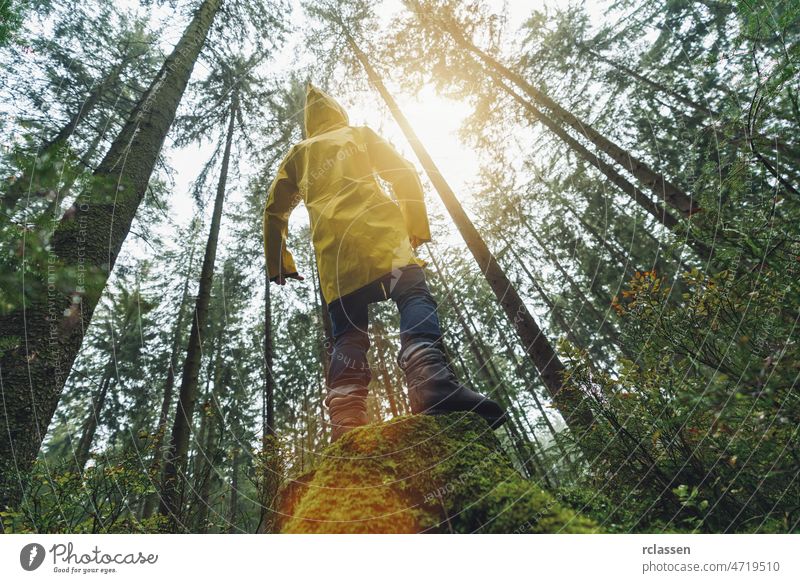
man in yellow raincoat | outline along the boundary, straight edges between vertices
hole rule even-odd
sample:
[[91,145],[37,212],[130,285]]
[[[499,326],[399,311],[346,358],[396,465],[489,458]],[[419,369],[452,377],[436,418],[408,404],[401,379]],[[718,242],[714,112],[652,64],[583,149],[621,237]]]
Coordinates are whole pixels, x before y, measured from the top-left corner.
[[[401,349],[398,361],[406,377],[412,412],[432,414],[463,410],[476,412],[496,427],[506,419],[500,405],[457,382],[442,351],[442,337],[434,300],[429,291],[420,259],[416,258],[414,249],[431,238],[422,187],[415,168],[381,137],[367,127],[350,126],[346,111],[331,97],[309,83],[304,114],[306,138],[291,148],[272,183],[264,213],[264,248],[270,280],[282,285],[290,278],[303,280],[286,245],[289,213],[302,200],[308,211],[322,293],[328,306],[334,343],[327,378],[328,392],[325,402],[330,414],[334,440],[350,429],[367,423],[366,404],[367,386],[371,378],[366,356],[369,346],[367,304],[392,298],[399,308]],[[376,179],[376,174],[391,186],[395,201],[386,194]]]

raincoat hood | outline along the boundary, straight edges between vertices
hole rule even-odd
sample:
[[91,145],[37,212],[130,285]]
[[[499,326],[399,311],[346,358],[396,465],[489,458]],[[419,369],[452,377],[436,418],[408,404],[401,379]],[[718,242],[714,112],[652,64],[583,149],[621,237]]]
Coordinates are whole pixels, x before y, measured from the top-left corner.
[[306,137],[312,137],[337,128],[348,126],[349,120],[346,112],[337,101],[320,89],[309,83],[307,87],[304,115],[304,121],[306,133]]

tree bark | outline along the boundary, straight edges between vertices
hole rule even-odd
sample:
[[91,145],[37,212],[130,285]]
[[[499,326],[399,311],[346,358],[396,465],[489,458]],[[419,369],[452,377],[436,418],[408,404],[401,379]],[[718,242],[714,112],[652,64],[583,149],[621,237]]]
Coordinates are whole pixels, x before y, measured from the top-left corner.
[[[521,463],[531,478],[538,475],[543,478],[546,484],[551,485],[550,479],[539,460],[537,449],[542,450],[541,444],[529,423],[527,432],[521,420],[519,406],[516,399],[506,388],[501,375],[491,358],[490,353],[474,320],[467,309],[460,300],[460,294],[447,294],[454,299],[452,303],[457,320],[464,334],[467,343],[477,363],[479,371],[484,378],[490,396],[499,398],[509,410],[511,422],[508,427],[510,436],[517,450]],[[444,282],[446,281],[439,265],[432,253],[431,256],[440,278]]]
[[[130,228],[199,53],[222,0],[204,0],[148,90],[141,99],[95,172],[93,186],[82,192],[54,230],[49,257],[34,267],[40,273],[35,299],[0,316],[0,326],[5,336],[20,338],[18,346],[3,353],[0,364],[6,425],[0,433],[0,508],[18,507],[22,499],[23,485],[34,462],[93,313]],[[52,294],[47,290],[46,279],[53,270],[62,277],[62,285]]]
[[219,234],[237,112],[239,105],[235,92],[231,99],[228,128],[210,229],[200,275],[198,294],[196,299],[186,357],[183,368],[178,404],[173,424],[171,438],[164,468],[164,475],[159,513],[170,517],[171,526],[176,526],[180,523],[181,501],[183,494],[183,476],[186,472],[189,441],[195,404],[197,397],[197,387],[202,355],[202,336],[206,330]]
[[661,204],[653,200],[624,177],[610,164],[606,162],[596,154],[593,153],[547,115],[530,102],[524,99],[503,81],[497,73],[490,71],[489,73],[496,83],[500,87],[513,98],[537,120],[557,136],[583,159],[594,166],[622,191],[630,196],[635,202],[667,228],[671,229],[679,225],[679,221]]
[[[590,151],[547,115],[528,101],[524,99],[510,87],[493,71],[489,71],[489,75],[495,80],[496,84],[503,89],[537,120],[557,136],[583,159],[595,167],[602,173],[617,187],[666,228],[672,230],[680,225],[679,221],[660,203],[654,201],[621,174],[611,165],[595,154]],[[687,242],[701,259],[708,260],[711,256],[711,251],[707,246],[693,238],[687,238]]]
[[560,359],[484,241],[418,137],[364,54],[344,26],[343,31],[354,54],[364,68],[372,84],[380,94],[411,145],[432,183],[436,189],[495,295],[520,336],[527,353],[538,369],[555,405],[577,437],[591,428],[594,422],[593,412],[583,403],[583,395],[563,383],[564,366]]
[[[545,303],[556,322],[570,341],[577,346],[581,345],[574,332],[571,325],[567,322],[563,315],[539,283],[536,278],[514,249],[510,241],[505,237],[501,235],[501,238],[505,244],[506,248],[512,255],[515,260],[525,273],[540,299]],[[498,255],[502,256],[502,253]]]

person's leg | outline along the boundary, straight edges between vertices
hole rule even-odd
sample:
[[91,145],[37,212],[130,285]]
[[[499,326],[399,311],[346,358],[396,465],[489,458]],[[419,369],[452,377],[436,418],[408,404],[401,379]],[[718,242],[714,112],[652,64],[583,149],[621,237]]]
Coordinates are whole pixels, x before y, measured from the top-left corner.
[[328,310],[332,326],[333,348],[327,373],[328,390],[325,400],[331,423],[331,440],[336,441],[349,429],[367,424],[366,399],[371,376],[366,357],[369,346],[367,303],[359,301],[359,297],[351,297],[330,303]]
[[370,383],[371,375],[367,360],[367,353],[370,345],[368,333],[368,313],[367,304],[360,301],[356,296],[332,302],[328,308],[329,315],[332,327],[333,347],[327,377],[327,383],[330,388],[350,384],[358,384],[366,386]]
[[505,413],[499,404],[460,383],[448,363],[442,341],[442,335],[436,310],[437,305],[428,288],[422,267],[412,266],[404,269],[398,278],[392,280],[391,296],[397,304],[400,311],[400,325],[401,349],[398,362],[405,375],[408,387],[410,404],[413,413],[437,414],[458,411],[471,411],[481,416],[494,428],[506,421]]
[[442,333],[437,313],[437,304],[428,287],[423,269],[415,264],[404,268],[400,272],[398,277],[393,276],[389,283],[389,295],[397,304],[400,315],[400,333],[401,351],[405,349],[413,339],[428,341],[440,345],[442,337]]

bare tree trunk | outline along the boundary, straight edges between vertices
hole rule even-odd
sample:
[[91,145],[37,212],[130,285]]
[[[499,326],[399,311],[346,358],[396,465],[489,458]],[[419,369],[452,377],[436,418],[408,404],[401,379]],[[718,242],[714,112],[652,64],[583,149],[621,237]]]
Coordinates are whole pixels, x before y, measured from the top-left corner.
[[631,277],[635,271],[643,271],[634,263],[633,259],[626,254],[625,251],[618,249],[609,242],[608,237],[604,237],[569,205],[566,205],[566,210],[580,223],[584,230],[588,232],[591,237],[605,249],[611,259],[615,261],[624,271],[625,277]]
[[[602,322],[604,320],[603,316],[587,297],[582,288],[567,270],[563,267],[558,259],[527,221],[522,221],[522,223],[540,247],[550,262],[557,270],[581,300],[581,305],[587,307],[598,321]],[[589,286],[590,290],[594,292],[598,299],[606,300],[610,303],[610,296],[603,290],[599,289],[595,281],[592,281]]]
[[499,302],[514,325],[528,354],[539,370],[555,405],[562,414],[565,420],[578,436],[590,429],[594,422],[594,415],[584,402],[583,395],[573,388],[563,383],[564,366],[500,266],[417,136],[413,129],[382,81],[345,27],[341,27],[353,52],[364,68],[372,84],[380,94],[403,131],[482,271]]
[[[163,392],[161,409],[158,423],[156,428],[153,449],[153,458],[149,468],[149,474],[160,483],[163,459],[163,446],[169,418],[169,413],[173,398],[175,374],[181,349],[185,312],[185,307],[188,296],[188,288],[192,273],[192,268],[194,260],[195,247],[192,241],[187,272],[182,292],[178,313],[173,331],[173,339],[165,384]],[[157,507],[159,494],[155,492],[147,497],[142,513],[142,518],[150,518]]]
[[160,513],[171,517],[171,524],[175,526],[179,525],[183,492],[183,476],[186,470],[188,449],[195,403],[197,396],[197,386],[202,354],[202,336],[206,329],[220,227],[237,112],[239,106],[237,94],[231,96],[229,122],[226,134],[226,140],[210,229],[200,276],[198,294],[195,305],[186,357],[183,368],[178,405],[174,420],[170,444],[165,463],[161,502],[159,508]]
[[221,334],[217,334],[213,348],[214,354],[209,356],[209,361],[207,366],[206,401],[201,408],[202,415],[197,440],[197,450],[194,455],[193,474],[195,496],[194,505],[196,509],[194,520],[195,530],[200,533],[207,533],[210,501],[210,496],[219,454],[217,442],[223,431],[217,432],[217,424],[222,422],[217,405],[218,396],[221,392],[220,381],[222,375],[221,356]]
[[317,312],[322,326],[322,336],[318,343],[320,361],[322,365],[322,375],[319,379],[318,386],[318,397],[316,400],[319,409],[320,419],[324,433],[325,433],[327,424],[324,405],[324,400],[326,396],[326,385],[327,373],[329,369],[333,345],[332,326],[329,316],[327,304],[321,291],[321,285],[315,261],[312,260],[314,295]]
[[[50,256],[34,267],[41,273],[35,299],[0,315],[0,326],[5,336],[21,338],[19,345],[4,352],[0,360],[0,376],[3,385],[6,425],[0,433],[0,508],[18,507],[22,499],[23,486],[37,455],[91,318],[132,223],[197,58],[222,0],[204,0],[148,90],[141,99],[95,172],[93,186],[82,193],[64,216],[52,235]],[[65,278],[66,293],[47,294],[46,280],[52,269]]]
[[[576,46],[585,53],[634,79],[641,84],[649,86],[659,93],[670,97],[676,101],[693,109],[698,113],[713,120],[721,120],[722,116],[719,112],[690,98],[663,84],[637,72],[623,64],[601,54],[582,42],[577,42]],[[778,154],[788,156],[797,162],[797,157],[789,145],[775,137],[770,137],[756,132],[752,135],[776,150]],[[713,131],[715,127],[711,125],[700,128],[704,130]]]
[[[75,466],[78,471],[82,471],[87,463],[101,413],[104,406],[107,393],[114,376],[116,354],[120,351],[123,342],[135,313],[127,306],[124,320],[117,336],[109,350],[109,359],[104,369],[98,391],[93,397],[89,410],[82,426],[82,433],[75,455]],[[109,321],[109,337],[114,338],[113,329]]]
[[593,153],[547,115],[531,103],[523,98],[503,81],[497,73],[490,71],[489,73],[499,87],[503,89],[536,119],[557,136],[583,159],[594,166],[622,191],[630,196],[635,202],[667,228],[672,229],[679,225],[679,221],[659,202],[655,202],[622,175],[610,164],[606,162],[596,154]]
[[384,389],[391,413],[395,417],[399,415],[399,408],[395,396],[392,380],[388,370],[385,355],[387,348],[387,343],[384,336],[385,332],[385,327],[381,324],[374,324],[374,335],[379,369]]
[[75,450],[75,466],[78,471],[83,471],[90,456],[91,446],[94,440],[97,427],[99,423],[99,417],[104,405],[105,399],[113,377],[113,359],[106,366],[97,392],[93,395],[91,403],[85,419],[82,425],[82,430],[81,437]]
[[269,275],[265,268],[265,293],[264,316],[265,325],[264,344],[264,357],[265,367],[262,420],[263,436],[275,436],[274,406],[275,380],[273,374],[273,360],[274,350],[272,334],[271,303],[271,295]]
[[232,474],[231,483],[231,491],[229,504],[228,521],[227,533],[232,533],[236,532],[236,521],[238,509],[239,487],[239,466],[240,458],[238,448],[234,447],[232,453],[232,463],[231,470]]
[[[64,198],[68,195],[81,172],[73,170],[68,175],[65,181],[61,186],[55,196],[50,200],[44,213],[55,219],[62,215],[61,208]],[[90,168],[91,159],[93,158],[97,151],[103,136],[100,132],[96,132],[91,143],[90,143],[81,159],[79,164],[81,168]]]
[[[505,249],[511,253],[516,262],[523,270],[537,294],[547,307],[558,325],[569,340],[577,346],[581,345],[573,331],[573,326],[567,322],[557,307],[549,297],[547,293],[541,286],[533,274],[514,249],[512,243],[505,237],[501,235],[501,239],[505,244]],[[498,255],[502,256],[502,252]]]
[[[273,374],[273,363],[274,349],[272,333],[271,302],[271,295],[269,275],[265,267],[264,275],[265,293],[264,316],[265,325],[264,344],[264,385],[262,399],[262,447],[264,451],[277,446],[274,413],[275,380]],[[260,505],[260,515],[257,533],[266,533],[272,523],[273,510],[272,503],[276,493],[272,486],[278,487],[279,481],[270,474],[276,470],[266,463],[266,456],[262,456],[263,464],[260,468],[261,472]]]
[[[505,388],[503,381],[489,355],[485,344],[480,337],[480,332],[477,328],[467,309],[459,302],[460,294],[451,294],[448,289],[447,297],[452,298],[451,304],[465,340],[475,359],[479,372],[486,382],[486,388],[491,397],[500,397],[511,413],[510,436],[520,458],[520,461],[529,473],[529,476],[540,475],[550,485],[549,478],[544,470],[537,469],[538,457],[535,447],[531,448],[531,444],[527,438],[525,430],[519,418],[518,405],[516,401]],[[439,278],[443,285],[448,288],[444,273],[434,253],[429,253]],[[541,449],[541,445],[531,427],[530,435],[537,446]],[[535,459],[531,463],[531,454]]]
[[[573,467],[572,461],[568,454],[561,443],[557,438],[557,433],[540,399],[532,382],[528,386],[528,392],[533,398],[536,408],[543,420],[552,438],[562,455],[562,459],[571,467]],[[518,359],[502,326],[495,319],[495,326],[505,350],[506,355],[510,362],[514,364],[515,371],[522,377],[527,377],[523,363]],[[533,377],[529,377],[529,380],[533,381]]]
[[666,86],[638,73],[632,69],[605,56],[592,49],[584,43],[579,42],[575,44],[580,50],[598,60],[614,68],[644,85],[648,85],[660,93],[668,96],[683,104],[688,106],[704,116],[718,118],[719,114],[707,107],[677,92]]

